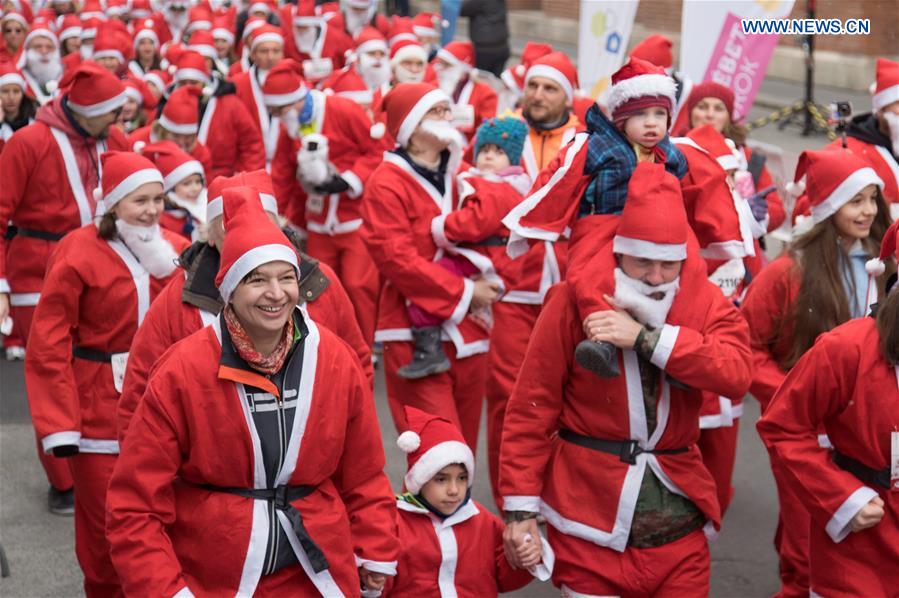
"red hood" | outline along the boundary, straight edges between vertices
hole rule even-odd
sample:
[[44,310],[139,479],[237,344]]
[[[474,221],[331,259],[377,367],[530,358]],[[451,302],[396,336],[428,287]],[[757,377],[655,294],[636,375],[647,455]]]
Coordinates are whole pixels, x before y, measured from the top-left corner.
[[74,128],[64,113],[62,106],[62,100],[64,96],[58,96],[45,105],[39,108],[36,115],[36,121],[44,123],[51,127],[65,132],[71,139],[74,142],[82,139],[82,143],[86,143],[87,139],[79,134]]

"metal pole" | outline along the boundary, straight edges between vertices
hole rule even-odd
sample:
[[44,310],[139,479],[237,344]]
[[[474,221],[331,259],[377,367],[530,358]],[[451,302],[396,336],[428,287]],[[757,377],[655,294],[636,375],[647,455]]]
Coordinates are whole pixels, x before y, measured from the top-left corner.
[[[807,137],[812,133],[813,127],[812,115],[809,107],[813,101],[814,67],[814,36],[810,34],[806,36],[805,44],[806,48],[806,70],[805,93],[805,107],[804,112],[805,120],[802,135]],[[814,20],[816,12],[815,0],[807,0],[807,17]]]

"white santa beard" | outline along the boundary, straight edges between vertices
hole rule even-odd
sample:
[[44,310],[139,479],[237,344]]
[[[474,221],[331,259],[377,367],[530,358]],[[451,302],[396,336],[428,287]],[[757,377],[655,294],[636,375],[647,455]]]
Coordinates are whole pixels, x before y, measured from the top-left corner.
[[294,32],[294,39],[298,48],[302,53],[309,54],[311,53],[317,37],[315,28],[301,34]]
[[893,154],[897,157],[899,157],[899,114],[891,112],[884,112],[884,117],[888,125],[892,147]]
[[[669,311],[679,288],[679,277],[671,282],[653,286],[628,276],[619,267],[614,270],[615,288],[614,298],[619,306],[625,309],[639,322],[655,329],[660,328],[665,322]],[[655,299],[649,296],[656,293],[664,293],[664,297],[660,299]]]
[[299,113],[295,108],[291,108],[281,116],[281,120],[284,124],[288,135],[291,139],[300,139],[300,132]]
[[42,85],[52,80],[56,80],[62,75],[62,64],[58,51],[48,56],[45,56],[34,50],[26,50],[26,67],[29,73]]
[[394,69],[395,78],[398,83],[415,83],[422,82],[424,77],[424,68],[418,73],[414,73],[400,65],[397,65]]
[[125,222],[120,218],[115,221],[117,230],[122,241],[133,253],[143,267],[155,278],[162,278],[172,273],[176,267],[177,254],[171,244],[162,236],[159,225],[146,226],[132,225]]
[[368,89],[372,90],[377,88],[390,80],[390,68],[389,63],[385,60],[371,59],[363,55],[360,59],[358,67],[358,71]]
[[167,9],[165,13],[165,21],[171,28],[177,31],[183,31],[189,22],[189,15],[187,11],[175,11]]
[[464,75],[464,73],[461,68],[455,67],[451,67],[437,71],[438,87],[448,95],[452,96],[458,84]]
[[429,134],[441,142],[447,142],[450,149],[462,149],[465,145],[465,140],[463,135],[453,126],[451,122],[443,120],[424,120],[420,126],[421,130]]

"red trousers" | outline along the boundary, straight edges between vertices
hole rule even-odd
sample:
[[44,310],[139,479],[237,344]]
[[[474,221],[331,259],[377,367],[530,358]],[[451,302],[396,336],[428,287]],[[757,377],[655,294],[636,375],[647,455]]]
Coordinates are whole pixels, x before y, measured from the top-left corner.
[[396,374],[398,368],[412,361],[414,344],[410,342],[385,342],[383,355],[388,402],[397,430],[401,432],[407,429],[403,407],[408,405],[447,419],[459,428],[472,451],[476,451],[479,424],[486,382],[487,354],[479,354],[457,360],[454,346],[449,342],[443,342],[444,349],[452,365],[449,371],[416,380],[403,379]]
[[359,233],[355,232],[331,236],[309,231],[308,235],[307,248],[310,255],[328,265],[336,272],[354,307],[357,320],[365,340],[369,345],[373,344],[376,318],[379,283],[379,273]]
[[493,495],[499,509],[502,510],[502,500],[498,489],[500,448],[505,410],[524,357],[530,336],[542,306],[501,302],[492,305],[494,321],[493,332],[491,337],[489,357],[489,376],[486,389],[487,407],[487,459]]
[[695,531],[680,539],[660,547],[639,549],[629,547],[622,553],[560,532],[551,526],[547,526],[548,539],[556,558],[552,579],[555,585],[577,593],[598,596],[681,598],[695,597],[707,598],[710,590],[710,554],[706,537],[702,530]]
[[735,463],[739,420],[735,419],[732,426],[715,428],[702,429],[697,445],[700,450],[704,464],[711,474],[716,484],[722,520],[733,496],[732,477]]
[[75,547],[77,559],[84,574],[84,586],[87,598],[123,596],[123,592],[109,554],[109,546],[106,536],[106,495],[108,484],[118,455],[82,453],[69,458],[72,472],[75,482]]
[[772,458],[771,464],[778,494],[779,514],[774,543],[779,556],[779,570],[781,581],[781,588],[777,595],[782,598],[805,597],[809,595],[810,581],[809,558],[809,533],[811,518],[801,501],[790,489],[790,483],[776,460]]

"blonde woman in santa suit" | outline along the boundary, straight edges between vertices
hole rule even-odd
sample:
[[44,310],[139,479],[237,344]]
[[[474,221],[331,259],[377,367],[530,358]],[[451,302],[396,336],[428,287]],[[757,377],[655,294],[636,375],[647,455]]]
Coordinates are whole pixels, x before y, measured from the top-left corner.
[[[748,288],[742,310],[750,326],[755,372],[751,389],[765,413],[772,397],[791,369],[821,334],[852,319],[864,316],[873,302],[883,294],[883,277],[876,277],[866,271],[865,263],[879,252],[880,241],[889,225],[889,217],[882,193],[883,182],[864,160],[845,150],[805,151],[801,156],[796,173],[797,180],[806,177],[806,190],[811,203],[810,229],[796,237],[789,250],[764,269]],[[787,596],[808,595],[808,515],[804,505],[787,487],[776,454],[772,453],[772,467],[778,487],[780,516],[775,542],[780,557],[781,593]]]
[[[781,385],[757,427],[769,451],[780,464],[783,480],[808,509],[812,520],[809,531],[810,591],[811,596],[895,596],[899,585],[899,403],[899,289],[894,279],[891,292],[872,309],[872,316],[852,320],[819,337],[818,341],[796,364]],[[898,227],[895,223],[885,236],[878,266],[895,258]],[[821,427],[827,432],[833,450],[820,447],[815,438]]]
[[130,343],[153,297],[164,287],[175,270],[175,259],[189,242],[159,228],[158,223],[164,205],[163,177],[148,159],[133,153],[109,152],[102,154],[102,199],[97,212],[105,211],[98,221],[78,228],[60,241],[51,258],[42,294],[35,313],[25,365],[25,378],[32,419],[44,451],[59,457],[68,457],[78,499],[75,506],[76,555],[85,577],[84,586],[87,596],[109,596],[122,591],[109,557],[105,531],[106,488],[118,453],[115,413]]

